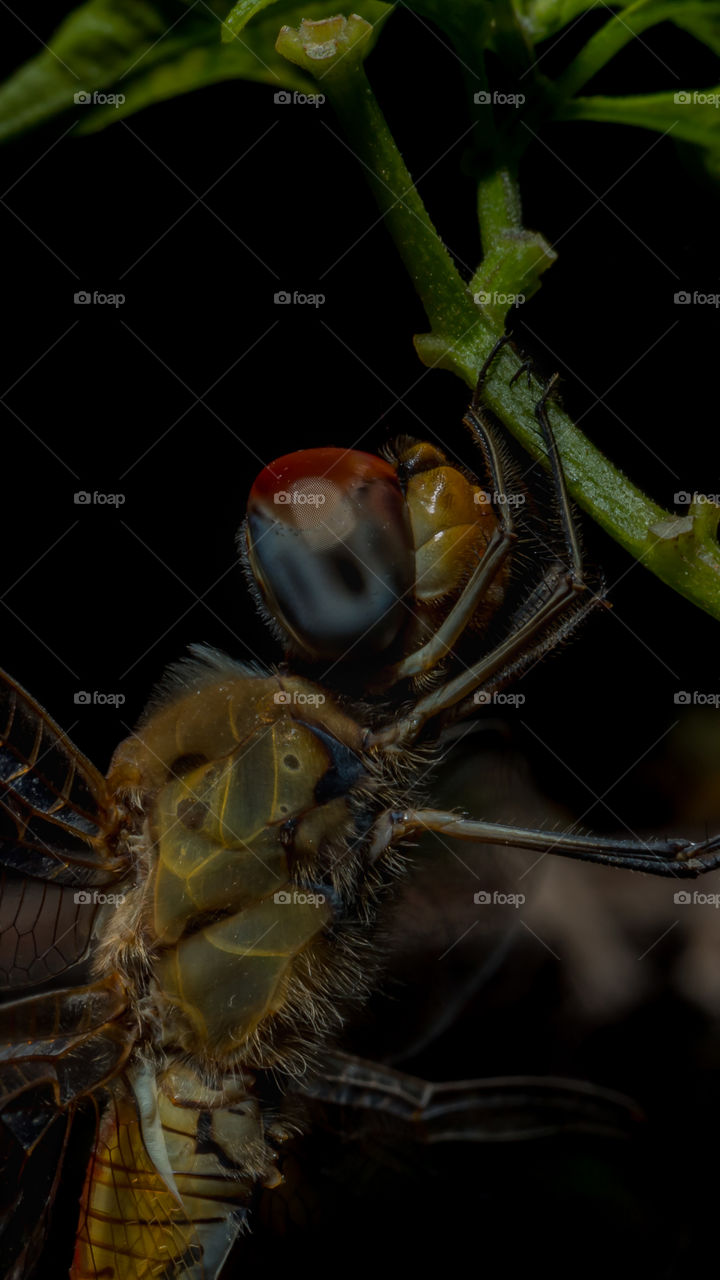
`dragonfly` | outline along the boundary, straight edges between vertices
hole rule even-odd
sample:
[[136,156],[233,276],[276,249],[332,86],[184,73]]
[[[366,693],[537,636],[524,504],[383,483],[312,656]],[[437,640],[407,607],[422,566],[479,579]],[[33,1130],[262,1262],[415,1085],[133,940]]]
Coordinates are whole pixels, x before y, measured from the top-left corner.
[[514,574],[523,522],[517,474],[484,395],[486,376],[504,338],[485,360],[465,421],[478,454],[481,480],[427,442],[401,437],[380,456],[336,447],[303,449],[265,466],[251,489],[238,544],[250,591],[285,656],[277,667],[250,666],[201,646],[170,670],[135,731],[116,748],[106,778],[75,748],[48,714],[8,675],[0,679],[0,1131],[6,1193],[0,1225],[0,1275],[28,1276],[40,1265],[74,1125],[91,1123],[90,1149],[77,1211],[71,1280],[124,1280],[153,1276],[216,1280],[261,1193],[283,1200],[283,1147],[314,1110],[367,1127],[394,1123],[416,1143],[489,1142],[567,1132],[625,1132],[635,1108],[619,1094],[584,1082],[530,1077],[432,1083],[342,1051],[342,1027],[378,983],[383,961],[374,931],[378,913],[411,863],[411,843],[428,830],[447,839],[542,852],[662,875],[693,877],[720,866],[720,838],[630,840],[510,826],[428,806],[424,790],[449,734],[578,627],[603,598],[589,583],[550,416],[554,379],[545,386],[535,408],[553,483],[560,546],[538,545],[536,580]]

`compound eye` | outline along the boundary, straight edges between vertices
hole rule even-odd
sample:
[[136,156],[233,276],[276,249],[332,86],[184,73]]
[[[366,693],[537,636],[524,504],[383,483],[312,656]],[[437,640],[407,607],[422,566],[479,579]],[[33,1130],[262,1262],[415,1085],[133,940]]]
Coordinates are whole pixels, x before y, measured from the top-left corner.
[[379,457],[362,452],[323,447],[285,455],[264,469],[255,481],[248,500],[247,540],[251,569],[271,612],[305,651],[313,657],[335,659],[383,651],[395,640],[407,616],[407,604],[401,599],[414,585],[414,552],[406,505],[393,467]]

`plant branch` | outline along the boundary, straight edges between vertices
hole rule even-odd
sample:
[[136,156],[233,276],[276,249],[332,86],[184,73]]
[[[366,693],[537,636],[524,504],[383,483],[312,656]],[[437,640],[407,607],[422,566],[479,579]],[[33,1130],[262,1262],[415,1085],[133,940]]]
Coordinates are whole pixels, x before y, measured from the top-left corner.
[[[371,29],[358,17],[303,23],[299,31],[283,28],[277,49],[317,78],[333,103],[352,148],[365,171],[389,231],[427,312],[432,332],[415,336],[415,347],[426,366],[449,369],[474,389],[481,365],[504,328],[507,307],[497,296],[528,293],[538,286],[538,277],[555,256],[539,235],[522,229],[519,198],[513,175],[504,169],[483,177],[478,188],[478,213],[485,256],[469,287],[464,284],[423,205],[362,68],[363,40]],[[671,587],[720,619],[720,548],[715,537],[720,509],[709,503],[695,502],[686,516],[679,517],[650,500],[585,437],[560,407],[552,405],[552,422],[571,495],[614,539]],[[501,422],[539,463],[548,468],[547,454],[534,412],[542,389],[537,379],[510,381],[523,365],[518,354],[506,346],[494,361],[485,384],[484,399]]]

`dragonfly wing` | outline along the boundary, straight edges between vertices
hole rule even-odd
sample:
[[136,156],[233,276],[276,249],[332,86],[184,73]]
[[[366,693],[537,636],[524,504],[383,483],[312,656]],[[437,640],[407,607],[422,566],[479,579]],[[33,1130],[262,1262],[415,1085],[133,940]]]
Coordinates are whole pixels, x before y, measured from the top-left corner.
[[431,1083],[373,1062],[337,1052],[327,1055],[322,1069],[303,1085],[303,1093],[329,1109],[331,1121],[366,1131],[396,1123],[411,1140],[427,1143],[468,1141],[473,1142],[502,1142],[545,1138],[573,1132],[626,1137],[642,1117],[635,1103],[619,1093],[579,1081],[540,1077],[504,1077],[440,1083]]
[[119,979],[111,977],[87,986],[49,992],[6,1003],[0,1010],[0,1153],[5,1193],[0,1209],[0,1274],[11,1278],[28,1276],[39,1259],[63,1168],[68,1141],[78,1100],[98,1090],[121,1069],[133,1048],[134,1032],[122,1021],[128,1004]]
[[87,885],[109,884],[126,870],[125,862],[114,851],[122,815],[114,803],[104,778],[67,738],[61,729],[25,691],[5,673],[0,672],[0,865],[15,872],[80,889]]
[[181,1067],[158,1080],[153,1065],[137,1063],[112,1085],[110,1103],[104,1114],[86,1180],[71,1280],[150,1280],[216,1280],[244,1222],[257,1175],[257,1147],[263,1129],[257,1105],[250,1097],[229,1103],[225,1095],[214,1093],[187,1068]]
[[0,1009],[0,1119],[12,1130],[12,1118],[18,1103],[24,1108],[29,1100],[63,1109],[69,1102],[98,1088],[121,1068],[134,1043],[135,1033],[122,1019],[127,1007],[127,998],[119,978],[112,976],[87,986],[49,992],[8,1003]]
[[94,923],[100,908],[90,893],[54,883],[45,882],[4,870],[0,874],[0,994],[50,982],[69,970],[86,956],[92,939]]
[[0,991],[44,984],[70,969],[87,954],[99,905],[93,888],[113,884],[127,872],[127,861],[116,852],[122,817],[104,778],[67,738],[45,711],[6,674],[0,671]]
[[27,1280],[38,1264],[45,1242],[52,1208],[64,1169],[69,1137],[74,1117],[74,1107],[70,1106],[65,1113],[53,1113],[34,1143],[32,1155],[28,1156],[25,1143],[14,1143],[9,1132],[0,1137],[0,1150],[3,1168],[3,1193],[0,1205],[0,1274],[8,1280]]

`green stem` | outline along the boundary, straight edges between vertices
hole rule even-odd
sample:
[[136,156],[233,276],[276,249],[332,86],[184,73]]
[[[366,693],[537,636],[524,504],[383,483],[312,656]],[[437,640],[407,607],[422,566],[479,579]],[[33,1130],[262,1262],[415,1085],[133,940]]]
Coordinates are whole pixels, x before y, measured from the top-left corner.
[[500,168],[479,180],[477,194],[477,212],[483,251],[486,255],[495,244],[499,242],[507,231],[522,231],[521,207],[516,180],[507,168]]
[[388,229],[419,295],[433,328],[450,323],[463,329],[475,318],[473,305],[467,289],[429,216],[395,144],[361,64],[345,70],[343,63],[324,78],[323,83],[351,147],[360,161]]

